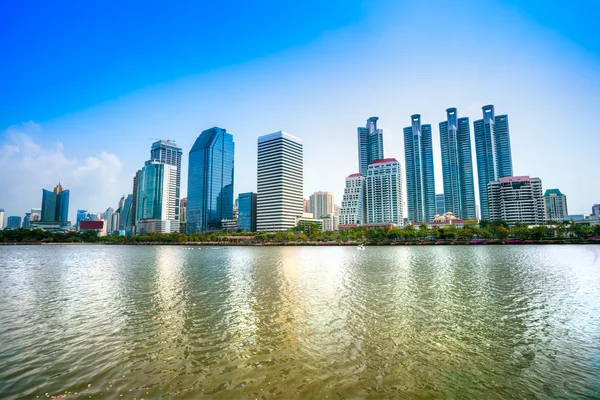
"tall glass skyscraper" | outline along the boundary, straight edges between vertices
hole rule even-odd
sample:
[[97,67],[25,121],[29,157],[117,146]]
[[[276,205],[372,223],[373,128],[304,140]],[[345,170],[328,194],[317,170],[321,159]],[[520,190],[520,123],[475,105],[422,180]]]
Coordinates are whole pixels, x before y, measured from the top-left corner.
[[43,194],[41,212],[41,221],[46,222],[60,222],[64,223],[68,222],[69,195],[70,195],[69,190],[64,190],[60,183],[51,191],[43,189]]
[[256,232],[256,217],[257,197],[256,193],[249,192],[239,194],[238,201],[238,230],[243,231],[252,232]]
[[411,223],[429,222],[433,221],[436,213],[435,192],[434,169],[432,143],[432,130],[429,124],[421,125],[421,119],[420,115],[416,114],[411,116],[412,126],[404,128],[404,136],[407,190],[408,210],[408,218]]
[[476,219],[476,206],[473,173],[473,165],[471,147],[469,118],[458,118],[456,108],[448,108],[447,113],[447,120],[439,123],[441,146],[445,212],[452,212],[457,218],[465,220]]
[[507,115],[503,115],[495,116],[494,105],[487,105],[482,107],[483,113],[483,119],[474,121],[474,128],[476,152],[478,176],[478,184],[480,201],[481,219],[486,220],[490,220],[490,215],[488,201],[488,184],[505,177],[510,177],[513,175],[511,150],[508,120]]
[[221,219],[233,219],[233,200],[234,154],[234,147],[233,136],[221,128],[213,127],[202,132],[190,150],[189,157],[187,218],[186,229],[188,234],[221,229]]
[[154,160],[148,160],[139,175],[136,211],[138,221],[147,219],[156,220],[176,220],[175,207],[175,201],[176,197],[175,192],[177,169],[175,166],[170,165]]
[[174,141],[170,140],[160,140],[152,144],[150,160],[157,160],[169,165],[177,166],[176,191],[176,219],[179,219],[179,205],[181,181],[181,169],[182,149],[178,147]]
[[440,215],[440,216],[445,214],[445,197],[443,193],[441,194],[436,194],[436,214]]
[[[358,146],[359,168],[359,172],[365,177],[367,173],[368,165],[377,160],[384,158],[383,141],[383,130],[377,128],[378,117],[372,117],[367,120],[366,127],[358,127]],[[315,218],[319,218],[316,215]]]
[[301,139],[282,131],[258,137],[257,173],[257,231],[281,231],[295,226],[299,217],[303,215],[303,144]]

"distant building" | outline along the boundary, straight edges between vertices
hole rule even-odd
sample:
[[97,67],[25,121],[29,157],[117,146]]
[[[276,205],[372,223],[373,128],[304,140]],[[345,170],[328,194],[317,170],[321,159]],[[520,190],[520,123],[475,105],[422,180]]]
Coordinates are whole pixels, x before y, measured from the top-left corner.
[[366,183],[367,224],[386,223],[391,223],[397,225],[403,225],[402,188],[401,168],[399,162],[393,158],[389,158],[376,161],[370,164],[367,172]]
[[[154,160],[151,160],[146,162],[139,175],[136,216],[137,224],[136,229],[138,233],[143,234],[153,232],[170,233],[179,231],[179,223],[176,213],[176,185],[177,167]],[[169,222],[160,222],[163,221],[177,221],[177,223]]]
[[102,219],[106,221],[105,226],[106,233],[109,235],[112,234],[113,230],[113,224],[112,226],[113,218],[114,213],[115,215],[115,210],[111,207],[109,207],[102,215]]
[[195,142],[189,154],[188,192],[186,218],[186,229],[188,234],[221,229],[221,220],[226,219],[233,219],[233,213],[234,191],[233,187],[234,167],[234,147],[233,136],[224,129],[217,127],[213,127],[202,132]]
[[311,212],[310,200],[305,198],[303,198],[303,212]]
[[187,197],[180,199],[179,215],[180,227],[180,233],[186,234],[185,233],[187,232],[186,228],[187,212]]
[[314,218],[312,213],[302,213],[300,216],[296,217],[295,225],[294,226],[300,225],[303,223],[309,222],[314,223],[318,225],[319,230],[323,231],[323,226],[324,224],[322,219],[320,219]]
[[474,130],[478,176],[478,182],[480,201],[480,217],[484,220],[492,220],[488,205],[488,183],[497,181],[501,178],[513,176],[511,150],[508,119],[508,115],[503,115],[495,116],[494,105],[487,105],[482,107],[483,115],[483,119],[474,121]]
[[179,219],[180,196],[181,178],[181,170],[182,150],[173,140],[160,140],[152,144],[150,158],[152,160],[157,160],[166,164],[177,167],[177,174],[175,186],[176,193],[175,194],[176,198],[175,203],[175,219]]
[[249,193],[240,193],[238,197],[238,222],[237,226],[239,231],[256,232],[256,221],[257,199],[257,193],[247,192]]
[[27,229],[29,228],[29,224],[31,213],[29,212],[30,213],[25,213],[25,217],[23,219],[21,228],[22,227],[23,229]]
[[118,229],[120,235],[122,231],[125,232],[125,235],[130,235],[133,229],[134,225],[135,216],[135,212],[133,208],[133,194],[129,194],[124,197],[122,203],[120,200],[120,207],[118,210],[119,215],[118,222]]
[[473,172],[469,118],[458,118],[457,108],[448,108],[447,113],[447,120],[439,123],[441,148],[443,180],[445,207],[444,212],[450,212],[462,219],[476,219],[476,208]]
[[76,219],[76,229],[79,229],[80,220],[81,221],[85,219],[88,212],[88,210],[84,210],[81,209],[77,210]]
[[106,221],[102,220],[97,220],[93,221],[87,220],[81,220],[80,223],[80,232],[91,231],[89,230],[97,232],[97,236],[107,236],[106,225]]
[[51,191],[43,189],[43,194],[41,212],[41,221],[46,222],[57,222],[66,223],[68,220],[69,198],[70,193],[69,190],[64,190],[60,183]]
[[437,215],[441,215],[445,214],[445,198],[444,194],[436,194],[436,213]]
[[[138,219],[137,214],[137,206],[138,202],[137,198],[138,194],[138,185],[140,177],[142,171],[138,170],[135,175],[133,179],[132,195],[131,210],[131,221],[130,226],[132,231],[134,231],[137,224]],[[127,221],[122,219],[122,223],[126,225]]]
[[358,148],[359,172],[365,177],[369,166],[368,165],[377,160],[384,158],[383,139],[383,130],[377,128],[378,117],[372,117],[367,120],[366,127],[357,127],[358,137]]
[[594,204],[592,207],[592,215],[600,217],[600,204]]
[[490,218],[491,221],[500,220],[505,220],[508,224],[513,225],[517,222],[530,225],[540,225],[545,223],[545,212],[544,199],[542,193],[542,181],[538,178],[531,178],[528,176],[518,176],[516,177],[505,177],[488,184],[488,195]]
[[6,229],[17,229],[21,228],[21,220],[22,220],[20,216],[10,216],[9,215]]
[[327,215],[334,213],[334,198],[331,192],[318,191],[310,196],[310,211],[316,218],[320,218]]
[[568,215],[567,203],[567,199],[566,195],[562,194],[559,189],[549,189],[545,191],[544,196],[546,219],[549,221],[562,221],[565,215]]
[[345,180],[345,187],[340,212],[339,223],[342,227],[359,226],[366,223],[366,184],[365,177],[359,173],[355,173],[348,176]]
[[435,195],[434,164],[433,160],[432,139],[432,132],[431,125],[427,124],[421,125],[421,117],[419,114],[411,115],[411,127],[404,127],[405,160],[408,209],[408,218],[414,224],[433,221],[436,212]]
[[323,231],[337,231],[339,226],[339,217],[335,215],[331,214],[324,216],[320,218],[323,222],[323,228],[322,226]]
[[303,213],[303,143],[301,139],[283,131],[258,137],[257,177],[257,231],[279,231],[294,227],[298,219]]
[[5,226],[5,222],[6,216],[5,211],[4,209],[0,209],[0,230],[4,229],[6,225]]

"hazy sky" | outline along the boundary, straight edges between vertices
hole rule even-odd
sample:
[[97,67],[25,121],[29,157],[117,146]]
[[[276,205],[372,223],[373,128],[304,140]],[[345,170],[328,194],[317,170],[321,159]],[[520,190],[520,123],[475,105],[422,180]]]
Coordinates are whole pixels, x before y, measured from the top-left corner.
[[110,206],[116,208],[120,196],[131,192],[132,176],[148,160],[152,138],[173,138],[183,149],[182,193],[186,193],[188,151],[201,131],[216,125],[235,135],[235,193],[256,190],[256,137],[283,129],[303,139],[305,163],[305,197],[318,190],[332,191],[339,205],[346,176],[358,171],[356,127],[364,125],[369,116],[377,116],[384,133],[385,156],[398,158],[404,171],[403,127],[410,125],[410,114],[420,113],[423,123],[433,124],[437,192],[443,192],[438,123],[445,119],[445,108],[457,107],[459,115],[479,120],[482,105],[495,104],[497,114],[509,114],[514,174],[541,177],[544,188],[558,188],[568,196],[569,213],[590,214],[592,203],[600,203],[598,110],[600,106],[600,2],[572,1],[567,4],[540,0],[506,1],[304,1],[300,2],[262,1],[199,2],[184,6],[167,3],[68,2],[54,3],[3,2],[0,6],[0,55],[0,188],[0,206],[9,215],[22,215],[33,207],[40,207],[42,188],[52,189],[58,182],[71,191],[70,218],[74,222],[76,210],[104,211]]

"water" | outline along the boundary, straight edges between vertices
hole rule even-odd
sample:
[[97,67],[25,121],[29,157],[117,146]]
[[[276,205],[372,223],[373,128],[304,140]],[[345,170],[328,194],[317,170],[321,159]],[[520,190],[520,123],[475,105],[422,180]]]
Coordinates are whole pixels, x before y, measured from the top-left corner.
[[159,246],[0,246],[0,398],[43,398],[60,395],[66,398],[183,398],[303,398],[308,399],[401,398],[600,398],[600,246],[494,246],[368,247],[363,252],[351,247],[265,247],[195,248]]

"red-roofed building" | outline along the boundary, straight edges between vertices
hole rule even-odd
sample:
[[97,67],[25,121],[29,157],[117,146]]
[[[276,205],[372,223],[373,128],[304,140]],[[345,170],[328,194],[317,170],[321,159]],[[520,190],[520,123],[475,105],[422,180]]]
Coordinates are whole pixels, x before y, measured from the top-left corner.
[[106,236],[106,224],[104,220],[96,220],[92,221],[88,220],[82,220],[81,222],[80,220],[79,230],[82,232],[91,230],[97,232],[98,236]]

